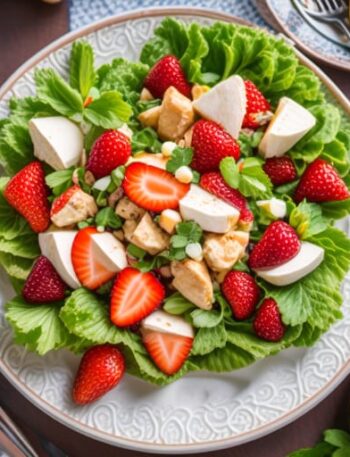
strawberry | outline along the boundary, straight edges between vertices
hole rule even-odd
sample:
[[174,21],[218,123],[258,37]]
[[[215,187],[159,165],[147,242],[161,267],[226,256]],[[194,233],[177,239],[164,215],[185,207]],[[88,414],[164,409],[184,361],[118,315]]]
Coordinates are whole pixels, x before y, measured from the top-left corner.
[[240,156],[240,149],[238,144],[224,129],[214,122],[202,119],[196,122],[193,127],[192,143],[191,145],[194,150],[194,155],[192,163],[192,167],[201,173],[218,170],[220,161],[225,157],[230,156],[237,160]]
[[70,187],[66,190],[66,191],[55,199],[52,204],[51,208],[50,217],[54,216],[56,214],[64,208],[71,198],[76,192],[81,190],[81,189],[78,185],[74,185]]
[[283,221],[278,220],[278,221],[273,222],[268,226],[259,242],[255,245],[249,257],[249,265],[251,269],[270,267],[276,266],[284,263],[293,258],[298,252],[300,248],[300,242],[294,229],[290,225]]
[[305,198],[312,202],[322,202],[343,200],[350,197],[350,193],[345,183],[339,175],[334,167],[323,159],[318,158],[307,167],[301,178],[294,195],[294,201],[299,202]]
[[86,167],[94,176],[97,179],[101,178],[110,174],[117,167],[126,163],[131,154],[131,144],[129,138],[121,132],[117,130],[108,130],[99,137],[97,139],[92,147],[88,160],[87,167]]
[[47,198],[49,193],[45,181],[44,171],[40,162],[34,161],[27,165],[12,178],[8,183],[4,192],[4,196],[10,205],[16,209],[28,222],[33,231],[38,233],[46,230],[50,222],[50,212],[49,203]]
[[263,300],[261,305],[257,311],[256,315],[253,321],[253,328],[255,332],[258,337],[268,341],[276,342],[282,339],[284,335],[285,331],[285,327],[282,321],[278,306],[275,300],[271,298],[267,298]]
[[78,278],[82,285],[90,289],[95,289],[112,279],[115,274],[113,271],[108,270],[105,266],[101,264],[93,257],[92,250],[92,242],[91,235],[98,233],[95,227],[86,227],[78,232],[73,242],[71,256],[74,270]]
[[186,97],[191,98],[191,86],[188,82],[185,74],[178,59],[172,55],[167,55],[161,59],[152,67],[145,80],[144,85],[151,93],[156,98],[162,98],[165,92],[170,86],[174,87]]
[[248,203],[246,199],[239,191],[228,186],[219,172],[210,172],[202,175],[200,182],[200,186],[209,192],[220,198],[235,207],[240,211],[240,223],[250,226],[254,219],[254,216],[248,206]]
[[291,158],[286,156],[281,157],[275,157],[267,159],[263,165],[263,169],[270,179],[272,183],[276,186],[282,185],[293,181],[297,178],[297,174],[296,169],[293,162]]
[[159,306],[165,297],[165,289],[161,283],[151,272],[143,273],[136,268],[128,267],[119,273],[114,283],[111,294],[110,311],[110,317],[112,322],[119,327],[127,327],[135,324],[147,316]]
[[192,347],[193,342],[193,338],[184,336],[153,331],[148,331],[143,336],[143,342],[150,356],[159,369],[167,375],[173,375],[180,369],[188,357]]
[[156,167],[139,162],[136,162],[129,165],[126,170],[123,185],[124,191],[128,198],[138,206],[150,211],[159,212],[165,209],[177,209],[179,201],[189,191],[190,185],[179,182],[171,173]]
[[260,296],[260,290],[254,278],[250,275],[241,271],[230,271],[225,277],[221,287],[223,294],[231,306],[234,318],[238,320],[248,319],[254,312]]
[[248,80],[244,81],[245,85],[246,93],[246,113],[243,121],[242,128],[248,128],[255,129],[259,127],[264,124],[264,116],[268,110],[270,112],[270,105],[264,96],[258,89],[255,84]]
[[95,346],[88,349],[82,357],[74,383],[72,396],[75,403],[81,405],[93,402],[105,394],[113,388],[120,382],[125,370],[125,362],[124,357],[118,348],[108,344]]
[[24,285],[22,293],[24,299],[29,303],[48,303],[65,299],[65,292],[67,287],[49,260],[44,256],[40,256],[34,264],[30,273]]

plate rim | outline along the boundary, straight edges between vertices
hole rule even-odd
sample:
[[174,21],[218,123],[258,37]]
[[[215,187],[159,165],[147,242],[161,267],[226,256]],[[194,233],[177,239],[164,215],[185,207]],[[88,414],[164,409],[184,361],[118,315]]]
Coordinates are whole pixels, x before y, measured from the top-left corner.
[[[270,0],[266,0],[265,2],[268,9],[273,18],[286,35],[291,38],[300,49],[301,50],[316,60],[323,64],[333,68],[347,72],[350,72],[350,68],[349,64],[339,59],[337,59],[331,56],[326,57],[326,56],[318,53],[312,48],[307,45],[295,34],[288,28],[284,20],[282,20],[271,5]],[[300,15],[298,11],[296,12]]]
[[[0,358],[0,371],[22,395],[41,411],[49,415],[55,420],[77,432],[110,445],[143,452],[151,451],[158,454],[164,453],[169,454],[199,453],[205,451],[212,451],[237,446],[263,437],[289,424],[309,411],[330,394],[350,372],[350,359],[333,375],[329,381],[300,404],[277,418],[253,430],[234,436],[219,440],[195,443],[167,445],[160,443],[143,442],[137,441],[98,430],[68,415],[43,399],[24,384]],[[152,17],[172,15],[189,17],[196,16],[237,23],[251,27],[259,28],[248,21],[228,13],[220,12],[208,8],[186,7],[175,7],[154,7],[115,15],[95,22],[77,30],[69,32],[51,43],[35,54],[21,65],[3,84],[0,88],[0,100],[6,95],[19,78],[51,53],[55,51],[77,39],[104,28],[120,23],[145,17]],[[300,61],[314,71],[328,88],[346,112],[350,115],[350,102],[344,94],[322,70],[299,51],[294,49]]]

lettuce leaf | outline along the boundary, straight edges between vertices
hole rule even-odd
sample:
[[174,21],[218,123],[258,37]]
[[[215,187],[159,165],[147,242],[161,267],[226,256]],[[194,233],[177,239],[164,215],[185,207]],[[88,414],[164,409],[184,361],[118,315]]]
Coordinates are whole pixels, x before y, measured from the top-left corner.
[[95,81],[94,60],[94,54],[92,46],[87,41],[78,41],[73,43],[70,57],[69,68],[70,73],[69,78],[71,87],[78,90],[84,99],[86,98]]
[[19,344],[25,345],[29,350],[34,351],[41,355],[43,355],[51,350],[62,348],[71,345],[73,340],[66,328],[63,324],[59,317],[60,304],[36,305],[31,305],[25,302],[23,298],[19,296],[7,303],[5,316],[11,325],[14,332],[15,341]]

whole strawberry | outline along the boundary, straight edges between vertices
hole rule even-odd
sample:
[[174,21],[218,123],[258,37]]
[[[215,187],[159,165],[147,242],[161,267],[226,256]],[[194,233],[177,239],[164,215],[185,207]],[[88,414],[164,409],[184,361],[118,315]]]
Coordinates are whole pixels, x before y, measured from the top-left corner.
[[170,86],[174,87],[185,96],[189,98],[191,97],[191,86],[188,82],[185,74],[178,59],[172,55],[167,55],[158,61],[151,69],[144,82],[144,86],[148,89],[155,98],[162,98],[165,92]]
[[224,129],[214,122],[206,120],[199,120],[194,124],[193,129],[192,141],[191,145],[194,150],[194,155],[192,163],[192,167],[196,170],[201,173],[218,170],[220,162],[223,158],[228,156],[232,157],[236,160],[238,160],[240,156],[240,149],[238,144]]
[[209,172],[202,175],[200,181],[200,186],[209,192],[220,198],[230,204],[236,207],[240,212],[240,220],[239,218],[240,225],[250,226],[254,219],[254,216],[248,206],[248,203],[246,199],[239,191],[228,186],[219,172]]
[[255,129],[266,123],[266,112],[270,111],[270,105],[264,96],[255,85],[255,84],[248,80],[244,81],[245,85],[246,93],[246,113],[243,121],[242,128],[248,128]]
[[231,307],[234,318],[238,320],[243,320],[249,318],[254,312],[260,296],[260,290],[254,278],[247,273],[240,271],[230,271],[226,276],[221,286],[222,292],[229,303]]
[[278,221],[273,222],[268,226],[259,242],[255,246],[250,254],[248,263],[249,263],[250,268],[255,269],[271,267],[283,264],[291,259],[299,252],[300,246],[300,241],[294,229],[286,222],[278,220]]
[[86,351],[82,358],[75,380],[73,388],[73,399],[75,403],[82,405],[93,402],[105,394],[117,385],[123,376],[125,369],[125,363],[123,355],[117,347],[107,344],[92,347]]
[[90,153],[87,165],[87,169],[93,174],[96,179],[98,179],[108,175],[117,167],[126,163],[131,154],[131,144],[129,138],[121,132],[116,130],[110,130],[103,133],[95,142]]
[[22,293],[24,299],[29,303],[48,303],[65,299],[65,292],[67,287],[49,260],[44,256],[40,256],[35,263],[24,285]]
[[285,327],[282,321],[278,306],[275,300],[271,298],[267,298],[263,300],[263,301],[257,312],[253,322],[253,328],[255,332],[258,337],[267,341],[275,342],[279,341],[283,338],[285,331]]
[[263,169],[270,179],[272,183],[276,186],[286,184],[293,181],[297,178],[297,174],[296,169],[293,162],[291,158],[286,156],[281,157],[275,157],[267,159],[263,165]]
[[307,167],[301,178],[294,195],[294,199],[297,203],[305,198],[312,202],[322,202],[343,200],[350,197],[350,193],[345,183],[339,175],[334,167],[323,159],[318,158]]
[[46,185],[44,171],[40,162],[34,161],[27,165],[12,178],[8,183],[4,192],[4,196],[10,205],[16,209],[28,222],[33,231],[38,233],[46,230],[50,222],[50,209],[48,199],[48,189]]

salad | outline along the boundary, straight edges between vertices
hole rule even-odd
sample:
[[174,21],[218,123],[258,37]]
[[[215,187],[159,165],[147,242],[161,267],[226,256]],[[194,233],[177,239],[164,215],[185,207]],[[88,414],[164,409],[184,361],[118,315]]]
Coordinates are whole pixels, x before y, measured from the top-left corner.
[[204,370],[219,372],[239,369],[291,346],[312,346],[342,314],[340,286],[350,266],[350,240],[333,223],[350,214],[350,122],[330,100],[319,80],[309,69],[301,65],[288,44],[261,31],[224,23],[202,26],[166,18],[143,49],[138,63],[118,58],[95,69],[93,48],[85,40],[74,43],[71,50],[68,81],[51,68],[40,68],[35,71],[36,96],[10,99],[10,116],[0,120],[0,162],[7,175],[0,178],[0,260],[17,294],[6,306],[6,318],[12,328],[16,342],[41,355],[64,347],[83,356],[73,387],[73,400],[79,404],[90,403],[118,384],[125,371],[153,384],[164,385],[191,371]]

